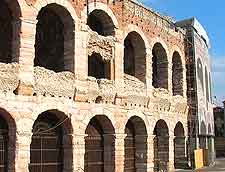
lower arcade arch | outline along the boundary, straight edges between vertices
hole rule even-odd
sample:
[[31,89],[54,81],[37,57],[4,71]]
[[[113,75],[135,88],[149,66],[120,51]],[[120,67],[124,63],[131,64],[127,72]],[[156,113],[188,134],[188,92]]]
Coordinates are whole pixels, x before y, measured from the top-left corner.
[[102,115],[97,115],[91,119],[86,129],[85,134],[87,135],[85,138],[85,144],[84,171],[87,172],[102,172],[106,171],[113,172],[115,169],[115,131],[113,126],[111,122],[106,116]]
[[156,124],[153,134],[155,135],[154,142],[154,171],[158,172],[159,171],[167,171],[168,167],[169,157],[169,130],[167,125],[165,121],[163,120],[159,120]]
[[125,132],[126,136],[124,141],[125,149],[125,155],[124,168],[124,172],[130,172],[143,171],[147,171],[147,132],[146,127],[144,121],[140,118],[136,116],[132,117],[128,120],[128,121],[125,128]]
[[5,111],[6,110],[0,108],[0,171],[5,172],[9,170],[9,169],[13,169],[15,165],[15,155],[16,149],[15,151],[16,145],[16,139],[15,141],[16,133],[16,125],[14,120],[9,113]]
[[30,147],[30,157],[29,172],[35,172],[39,171],[44,172],[62,172],[65,168],[69,171],[72,171],[72,164],[73,160],[72,151],[72,141],[71,137],[72,129],[71,125],[70,120],[64,113],[55,110],[53,111],[47,111],[40,114],[34,123],[32,131],[33,132],[32,139]]
[[175,127],[174,132],[174,161],[174,165],[175,169],[180,169],[187,168],[187,160],[186,153],[185,135],[183,124],[180,122],[178,122]]

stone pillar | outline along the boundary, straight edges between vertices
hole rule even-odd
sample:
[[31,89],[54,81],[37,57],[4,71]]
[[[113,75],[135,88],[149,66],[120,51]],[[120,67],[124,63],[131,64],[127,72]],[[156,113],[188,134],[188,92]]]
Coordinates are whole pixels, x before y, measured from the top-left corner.
[[169,172],[173,172],[175,170],[174,163],[174,138],[176,137],[172,136],[169,136],[169,155],[168,170]]
[[187,98],[187,79],[186,74],[187,70],[186,69],[185,64],[182,66],[183,70],[182,68],[183,74],[183,86],[182,84],[183,88],[182,86],[183,92],[183,97],[186,98]]
[[146,82],[147,92],[147,96],[150,96],[152,93],[153,88],[152,83],[152,72],[153,74],[152,67],[152,56],[151,51],[150,49],[146,49],[146,54],[147,52],[146,57]]
[[118,42],[116,42],[115,45],[115,51],[114,55],[115,55],[114,59],[115,63],[114,62],[115,66],[115,81],[116,85],[120,85],[124,83],[124,77],[123,79],[124,73],[124,60],[123,62],[124,56],[124,45]]
[[85,148],[85,137],[88,135],[83,135],[75,134],[77,135],[73,135],[73,142],[72,140],[73,146],[72,144],[73,152],[72,150],[73,154],[73,172],[84,172],[84,164]]
[[154,140],[156,136],[154,135],[148,135],[147,142],[147,147],[148,145],[147,150],[147,172],[154,172]]
[[35,54],[35,46],[34,48],[35,43],[36,25],[37,21],[36,20],[32,20],[23,18],[21,20],[21,26],[20,43],[19,62],[20,66],[19,73],[19,78],[20,82],[16,90],[16,94],[23,95],[33,95],[33,85],[34,81],[33,76],[33,69]]
[[123,172],[124,170],[124,165],[125,157],[124,159],[125,153],[124,142],[126,135],[127,134],[121,134],[117,133],[119,134],[115,134],[115,172]]
[[[30,154],[30,146],[32,138],[32,134],[30,133],[17,133],[16,141],[15,164],[15,172],[29,172]],[[13,172],[13,169],[10,168],[9,171],[12,172]]]
[[168,91],[170,95],[173,95],[172,79],[172,64],[173,66],[172,62],[168,62]]
[[88,52],[87,48],[88,44],[88,32],[86,31],[75,32],[75,61],[75,73],[78,78],[78,79],[85,80],[88,76],[88,56],[87,52]]

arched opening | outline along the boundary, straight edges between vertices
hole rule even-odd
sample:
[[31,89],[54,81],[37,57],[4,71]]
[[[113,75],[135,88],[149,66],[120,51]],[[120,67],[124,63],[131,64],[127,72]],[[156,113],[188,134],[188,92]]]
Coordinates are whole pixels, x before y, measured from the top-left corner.
[[166,51],[160,43],[156,43],[153,48],[152,53],[153,57],[152,58],[152,83],[155,88],[161,88],[168,89],[168,61]]
[[154,142],[154,167],[155,171],[166,171],[168,170],[169,154],[169,130],[167,125],[165,121],[163,120],[159,120],[156,124],[155,129],[154,127],[154,132],[153,134],[155,135]]
[[[206,92],[206,103],[208,103],[210,101],[209,88],[209,82],[208,71],[206,67],[205,68],[205,78]],[[209,105],[207,105],[207,106],[208,106]]]
[[74,35],[74,23],[72,18],[69,12],[63,7],[54,3],[52,3],[42,8],[39,13],[37,18],[38,22],[36,28],[35,52],[34,66],[38,66],[43,67],[47,69],[55,71],[55,72],[68,71],[74,72]]
[[115,132],[114,128],[111,122],[106,116],[102,115],[97,115],[91,119],[86,129],[85,134],[88,134],[85,138],[85,150],[84,171],[87,172],[102,172],[107,171],[114,172],[115,170],[115,140],[114,136]]
[[135,116],[131,118],[127,122],[125,130],[126,137],[124,141],[125,143],[125,157],[124,168],[124,172],[130,172],[143,171],[147,171],[147,132],[146,127],[144,121],[140,118],[136,116]]
[[19,5],[17,1],[11,2],[9,3],[4,0],[1,0],[0,3],[0,52],[0,62],[5,63],[18,62],[20,43],[20,29],[21,23],[20,19],[21,13]]
[[200,145],[200,149],[206,149],[206,134],[207,136],[206,126],[204,121],[202,121],[200,127],[200,134],[199,139]]
[[115,33],[115,27],[113,22],[111,18],[106,12],[102,10],[97,9],[93,11],[88,15],[87,23],[91,30],[97,32],[99,35],[106,36],[114,35]]
[[112,78],[109,76],[111,75],[110,70],[110,61],[106,61],[102,59],[101,55],[97,53],[93,53],[92,55],[88,57],[88,76],[91,76],[96,78],[97,79],[108,79]]
[[174,142],[174,165],[176,169],[183,169],[188,167],[186,154],[185,150],[186,151],[185,134],[183,124],[180,122],[178,122],[174,130],[174,137],[175,135]]
[[5,172],[15,169],[15,162],[16,144],[16,130],[17,132],[15,120],[12,117],[7,111],[1,108],[0,109],[0,171]]
[[30,158],[29,171],[32,172],[42,171],[43,172],[61,172],[65,169],[72,169],[73,156],[72,155],[72,139],[71,137],[72,133],[72,129],[70,119],[62,112],[55,110],[50,111],[46,111],[39,115],[35,122],[33,126],[32,134],[32,141],[30,147]]
[[198,79],[199,83],[198,81],[199,85],[198,83],[199,89],[200,90],[202,90],[203,95],[204,93],[204,88],[205,90],[204,85],[204,81],[203,83],[204,79],[203,70],[203,66],[201,61],[199,58],[197,61],[197,69]]
[[135,77],[139,79],[140,81],[145,82],[146,82],[146,49],[144,41],[140,35],[136,32],[130,32],[124,41],[124,73]]
[[181,57],[178,52],[174,52],[172,60],[172,78],[173,94],[174,96],[178,95],[183,96],[183,69],[182,64]]
[[210,101],[212,104],[212,86],[211,73],[209,71],[209,85],[210,97]]
[[215,162],[214,159],[214,155],[215,157],[213,150],[214,149],[213,146],[213,138],[214,140],[211,128],[211,126],[212,125],[208,124],[208,140],[207,138],[208,146],[208,152],[209,156],[207,157],[209,157],[208,162],[208,164],[210,164],[214,162]]
[[1,116],[0,117],[0,171],[4,172],[8,171],[8,125],[5,119]]

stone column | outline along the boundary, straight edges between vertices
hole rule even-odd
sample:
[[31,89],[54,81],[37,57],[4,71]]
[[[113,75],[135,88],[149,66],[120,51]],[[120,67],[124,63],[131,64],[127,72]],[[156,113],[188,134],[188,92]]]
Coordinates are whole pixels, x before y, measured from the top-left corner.
[[183,88],[182,86],[183,92],[183,97],[186,98],[187,98],[187,80],[186,73],[187,71],[185,65],[181,67],[184,69],[182,69],[183,73],[183,86],[182,84]]
[[152,69],[152,56],[151,51],[150,49],[146,49],[146,54],[147,52],[146,57],[146,82],[147,90],[147,94],[149,97],[152,93],[153,88],[152,83],[152,72],[153,74]]
[[72,140],[73,144],[72,146],[73,150],[72,152],[73,152],[72,158],[73,156],[73,172],[84,172],[84,163],[85,159],[84,161],[85,151],[85,137],[88,135],[83,135],[75,134],[77,135],[73,135],[73,142]]
[[147,142],[147,172],[154,172],[154,140],[156,136],[154,135],[148,135]]
[[121,134],[117,133],[119,134],[115,134],[115,172],[123,172],[124,170],[124,162],[125,158],[124,157],[125,155],[124,140],[126,136],[126,134]]
[[[15,164],[15,172],[29,172],[30,154],[30,146],[32,138],[32,134],[30,133],[19,133],[21,132],[17,133],[16,140]],[[13,172],[13,169],[10,168],[9,171],[12,172]]]
[[173,136],[169,136],[169,155],[168,170],[169,172],[173,172],[175,168],[174,165],[174,139],[175,137]]
[[172,77],[172,64],[173,66],[172,62],[168,62],[168,90],[170,95],[173,95],[173,90]]
[[89,36],[87,31],[80,31],[75,33],[75,61],[75,71],[74,71],[77,77],[82,80],[86,79],[88,76],[88,56],[87,52],[88,52],[87,48],[88,44],[88,38]]
[[124,59],[123,61],[124,57],[124,45],[119,42],[116,42],[115,45],[115,51],[114,55],[115,55],[114,59],[115,63],[114,61],[115,67],[115,82],[117,86],[117,84],[119,85],[124,84],[124,77],[123,79],[124,73]]
[[25,95],[33,95],[33,85],[34,81],[33,76],[33,69],[35,54],[35,46],[34,48],[35,43],[36,25],[37,21],[36,20],[32,20],[23,18],[21,20],[21,25],[20,44],[19,61],[20,66],[19,73],[19,78],[20,82],[16,91],[16,94]]

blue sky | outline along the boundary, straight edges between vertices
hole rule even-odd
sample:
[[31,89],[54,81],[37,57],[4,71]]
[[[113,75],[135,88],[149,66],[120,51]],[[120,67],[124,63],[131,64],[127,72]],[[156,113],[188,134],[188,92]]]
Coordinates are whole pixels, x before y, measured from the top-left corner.
[[158,11],[162,14],[172,16],[176,21],[195,16],[200,22],[204,27],[208,33],[211,43],[211,47],[210,52],[212,60],[213,84],[213,93],[217,98],[218,103],[225,99],[225,0],[212,0],[214,1],[209,0],[140,0],[138,1]]

